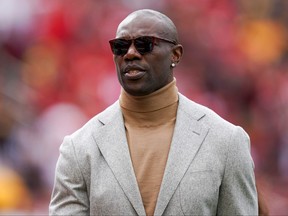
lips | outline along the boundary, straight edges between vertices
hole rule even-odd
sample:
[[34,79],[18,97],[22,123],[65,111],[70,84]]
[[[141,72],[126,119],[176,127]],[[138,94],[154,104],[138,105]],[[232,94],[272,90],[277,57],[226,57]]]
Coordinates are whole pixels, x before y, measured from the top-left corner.
[[128,79],[132,80],[136,80],[142,78],[145,74],[146,73],[144,68],[141,67],[137,65],[129,65],[124,68],[124,76]]

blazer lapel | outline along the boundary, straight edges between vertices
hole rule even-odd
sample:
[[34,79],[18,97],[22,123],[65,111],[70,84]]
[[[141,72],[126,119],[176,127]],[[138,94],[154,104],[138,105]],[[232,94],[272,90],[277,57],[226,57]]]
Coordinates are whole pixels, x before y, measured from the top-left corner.
[[[208,129],[201,126],[199,122],[200,119],[206,115],[202,112],[200,112],[196,109],[191,109],[191,104],[193,107],[193,102],[187,100],[184,96],[180,95],[179,101],[179,105],[177,114],[177,118],[170,150],[159,194],[155,211],[154,215],[162,215],[165,209],[183,177],[189,166],[193,160],[205,138],[208,133]],[[189,110],[185,109],[189,106]],[[193,114],[190,114],[192,110],[193,110]]]
[[97,144],[104,157],[115,176],[120,185],[136,211],[140,215],[145,215],[145,210],[142,201],[136,178],[134,172],[132,164],[130,157],[129,150],[126,138],[124,125],[122,116],[119,104],[115,103],[113,109],[105,112],[99,116],[99,120],[104,124],[100,129],[95,138]]

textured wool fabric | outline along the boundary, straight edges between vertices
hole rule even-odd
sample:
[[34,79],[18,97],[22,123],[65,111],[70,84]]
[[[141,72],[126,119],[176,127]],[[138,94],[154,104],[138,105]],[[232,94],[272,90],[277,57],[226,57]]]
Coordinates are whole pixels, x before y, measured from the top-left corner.
[[[179,99],[175,127],[167,161],[155,209],[154,215],[233,215],[258,215],[257,193],[255,185],[255,179],[251,155],[249,138],[243,129],[226,121],[210,109],[190,100],[178,92]],[[146,215],[132,163],[128,146],[122,113],[119,101],[115,103],[94,117],[81,128],[74,133],[66,137],[60,147],[60,153],[55,172],[55,183],[49,207],[49,215]]]
[[150,95],[140,97],[136,97],[129,95],[122,89],[120,97],[120,103],[124,118],[127,139],[129,147],[132,162],[137,181],[145,210],[147,215],[153,215],[155,208],[167,160],[171,142],[176,119],[176,115],[178,103],[178,93],[175,78],[174,81]]

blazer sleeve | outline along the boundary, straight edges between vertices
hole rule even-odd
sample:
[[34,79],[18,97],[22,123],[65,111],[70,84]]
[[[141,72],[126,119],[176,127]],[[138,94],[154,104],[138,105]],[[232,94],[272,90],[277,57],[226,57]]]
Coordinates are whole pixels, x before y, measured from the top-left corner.
[[231,135],[230,142],[228,145],[224,175],[220,189],[218,205],[217,211],[217,215],[258,215],[258,208],[257,193],[255,181],[254,168],[254,164],[250,152],[250,140],[248,136],[244,130],[240,127],[236,127],[233,134]]
[[60,147],[60,155],[57,162],[55,173],[55,179],[54,186],[49,207],[49,215],[89,215],[89,200],[86,185],[82,174],[81,169],[78,164],[74,146],[71,139],[69,137],[65,137],[63,142]]

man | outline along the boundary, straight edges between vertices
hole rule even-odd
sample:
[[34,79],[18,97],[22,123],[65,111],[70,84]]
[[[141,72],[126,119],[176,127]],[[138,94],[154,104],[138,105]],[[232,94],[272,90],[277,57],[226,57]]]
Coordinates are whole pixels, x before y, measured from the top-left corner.
[[119,100],[107,109],[93,118],[84,126],[72,135],[65,138],[60,149],[60,156],[57,164],[55,184],[50,205],[50,215],[193,215],[258,215],[257,195],[254,176],[253,162],[250,153],[250,147],[249,138],[242,128],[235,126],[224,120],[209,109],[191,101],[178,92],[172,69],[180,62],[183,51],[182,45],[179,44],[177,31],[172,21],[166,16],[156,11],[144,9],[136,11],[130,14],[119,24],[116,35],[116,39],[110,41],[119,81],[122,87]]

